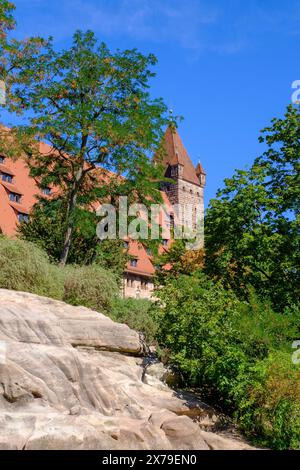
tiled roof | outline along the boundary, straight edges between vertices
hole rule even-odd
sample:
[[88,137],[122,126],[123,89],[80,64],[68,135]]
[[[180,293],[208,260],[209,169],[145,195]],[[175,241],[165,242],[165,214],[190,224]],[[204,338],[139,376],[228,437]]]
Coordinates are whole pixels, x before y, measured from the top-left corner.
[[23,194],[18,188],[15,184],[11,183],[1,180],[0,179],[0,184],[5,187],[8,191],[18,194],[22,195]]
[[[15,236],[18,223],[18,212],[28,214],[37,200],[37,196],[42,194],[36,182],[29,174],[29,169],[24,159],[20,158],[16,160],[5,158],[5,165],[0,164],[0,170],[15,177],[13,184],[0,180],[0,231],[9,236]],[[165,145],[167,152],[167,157],[164,162],[166,164],[172,164],[180,163],[184,166],[183,173],[184,179],[198,185],[199,183],[195,169],[182,143],[177,131],[173,132],[168,128],[165,135],[166,140]],[[151,277],[155,271],[150,255],[148,255],[144,246],[136,241],[129,239],[129,254],[137,259],[137,266],[131,266],[129,262],[126,269],[128,273]],[[108,171],[99,168],[93,173],[102,181],[106,181],[111,178],[123,178]],[[21,204],[9,200],[6,189],[22,195],[22,199]],[[162,191],[162,197],[166,212],[172,213],[172,207],[170,202],[166,193]],[[166,213],[161,209],[158,222],[161,226],[165,226],[167,221]],[[44,153],[51,153],[52,149],[46,144],[40,143],[40,151]],[[166,251],[166,247],[161,246],[159,252]],[[96,210],[97,204],[93,204],[92,209]],[[52,195],[57,192],[56,188],[53,188]],[[176,224],[176,213],[174,215]],[[167,243],[169,246],[172,241]]]
[[10,170],[6,165],[2,164],[0,164],[0,172],[3,173],[13,176],[16,174]]
[[182,175],[183,179],[196,185],[200,186],[200,184],[196,172],[195,168],[188,154],[176,129],[169,126],[166,130],[164,140],[164,144],[166,153],[163,159],[163,163],[166,167],[169,165],[175,165],[179,164],[183,166],[183,173]]
[[29,214],[29,210],[23,205],[19,203],[13,201],[9,201],[9,205],[15,209],[16,209],[18,213]]

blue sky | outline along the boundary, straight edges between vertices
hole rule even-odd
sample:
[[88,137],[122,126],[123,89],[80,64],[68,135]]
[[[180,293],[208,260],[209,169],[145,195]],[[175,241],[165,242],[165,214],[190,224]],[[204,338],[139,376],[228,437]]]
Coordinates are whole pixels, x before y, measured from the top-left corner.
[[152,52],[158,57],[157,75],[153,82],[152,91],[154,96],[161,96],[176,115],[182,115],[185,119],[180,125],[179,131],[194,163],[200,159],[207,172],[206,204],[215,194],[225,177],[231,176],[235,168],[243,168],[262,152],[263,148],[258,142],[259,130],[268,125],[272,117],[283,115],[286,106],[291,102],[291,83],[299,78],[300,2],[291,0],[287,2],[278,0],[86,0],[15,0],[18,26],[17,35],[21,37],[38,34],[45,36],[53,35],[58,48],[68,45],[75,29],[91,29],[95,31],[99,39],[105,41],[111,49],[136,47],[145,53]]

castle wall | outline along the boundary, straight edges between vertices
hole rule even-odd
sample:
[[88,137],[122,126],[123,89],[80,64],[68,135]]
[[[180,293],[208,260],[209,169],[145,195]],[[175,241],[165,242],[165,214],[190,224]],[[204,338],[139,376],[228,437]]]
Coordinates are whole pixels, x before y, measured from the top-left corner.
[[127,297],[136,298],[147,299],[151,298],[154,289],[154,285],[151,278],[146,277],[129,273],[125,273],[123,280],[123,295],[126,299]]
[[178,224],[191,230],[201,231],[201,235],[200,239],[199,248],[203,246],[204,242],[204,188],[179,178],[172,184],[168,184],[163,187],[167,194],[170,201],[173,206],[178,205],[178,209],[176,213]]

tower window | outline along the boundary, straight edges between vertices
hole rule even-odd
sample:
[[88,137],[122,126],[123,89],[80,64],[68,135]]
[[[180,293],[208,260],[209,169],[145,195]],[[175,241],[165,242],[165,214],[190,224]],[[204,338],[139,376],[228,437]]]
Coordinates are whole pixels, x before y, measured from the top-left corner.
[[174,214],[170,214],[170,226],[173,230],[174,228]]
[[130,261],[130,265],[133,267],[137,267],[137,259],[131,259]]
[[13,192],[10,192],[9,195],[9,199],[10,201],[19,203],[21,200],[21,195]]

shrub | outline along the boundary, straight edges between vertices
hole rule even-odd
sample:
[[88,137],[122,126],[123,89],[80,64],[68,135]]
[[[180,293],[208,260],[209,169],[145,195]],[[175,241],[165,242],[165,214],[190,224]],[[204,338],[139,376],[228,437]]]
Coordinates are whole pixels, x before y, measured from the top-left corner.
[[280,352],[272,352],[267,358],[262,361],[258,361],[253,368],[251,376],[244,382],[238,402],[239,406],[235,414],[245,432],[249,435],[256,436],[259,442],[264,445],[279,449],[300,449],[300,375],[299,366],[292,363],[290,353]]
[[64,294],[63,299],[64,301],[73,305],[81,305],[103,312],[109,312],[112,307],[114,299],[118,295],[119,289],[115,276],[110,272],[96,265],[90,265],[88,266],[69,266],[65,268]]
[[33,293],[39,295],[51,297],[57,299],[61,299],[63,295],[63,283],[62,272],[55,266],[50,264],[48,257],[42,250],[31,243],[22,240],[8,239],[1,236],[0,239],[0,288],[24,291]]
[[155,336],[157,329],[157,325],[151,313],[152,306],[152,302],[145,299],[121,298],[117,298],[114,302],[110,315],[113,320],[118,322],[125,323],[131,328],[141,332],[145,335],[146,340],[150,343],[154,341]]
[[185,379],[187,386],[197,386],[205,399],[217,404],[236,418],[243,430],[264,445],[279,449],[300,447],[300,365],[292,365],[292,339],[299,339],[299,309],[295,307],[281,314],[276,313],[266,304],[257,302],[254,295],[249,303],[239,301],[232,292],[225,290],[220,284],[209,280],[201,273],[196,273],[190,276],[182,275],[168,278],[165,285],[158,293],[160,304],[156,312],[156,319],[158,327],[157,340],[166,351],[165,357],[179,367]]

